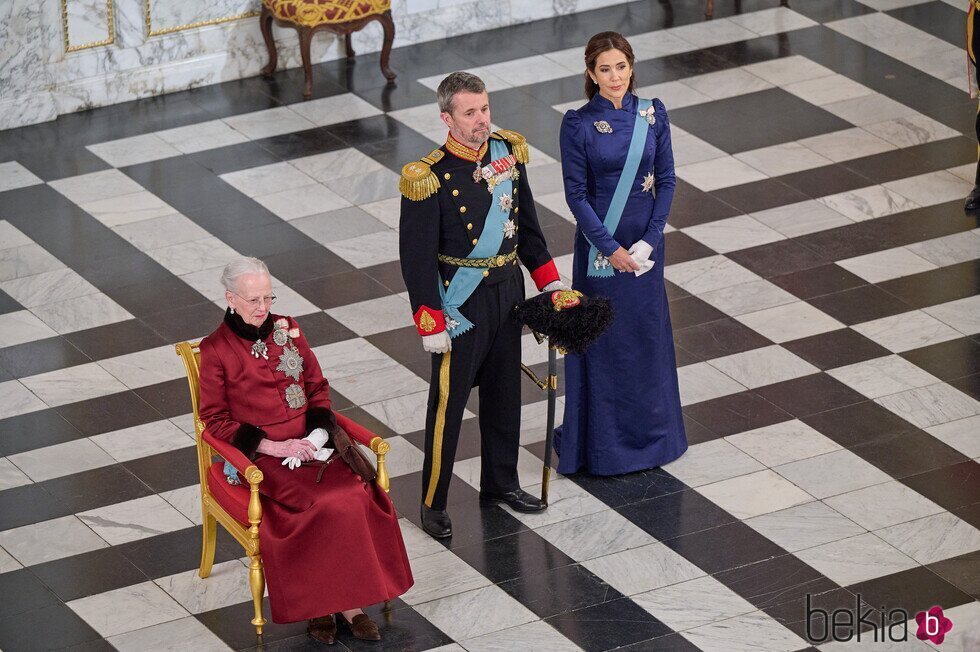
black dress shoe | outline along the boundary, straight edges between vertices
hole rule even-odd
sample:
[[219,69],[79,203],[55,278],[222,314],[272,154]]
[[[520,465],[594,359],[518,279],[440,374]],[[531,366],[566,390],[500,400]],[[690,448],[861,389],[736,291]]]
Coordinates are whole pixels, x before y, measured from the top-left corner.
[[964,207],[966,211],[974,211],[980,208],[980,185],[975,185],[974,189],[970,193],[967,198]]
[[438,539],[447,538],[452,536],[452,524],[449,516],[447,510],[438,510],[432,509],[423,504],[421,507],[421,519],[423,530],[431,536]]
[[546,509],[547,505],[538,498],[533,496],[522,489],[518,489],[503,493],[495,493],[480,491],[480,501],[482,505],[488,505],[500,503],[505,503],[515,511],[525,513],[533,513],[542,511]]

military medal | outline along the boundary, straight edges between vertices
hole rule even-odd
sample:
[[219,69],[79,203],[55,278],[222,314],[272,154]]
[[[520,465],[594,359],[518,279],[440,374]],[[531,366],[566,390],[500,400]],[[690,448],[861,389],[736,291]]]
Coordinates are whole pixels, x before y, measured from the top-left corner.
[[261,357],[268,361],[267,346],[264,341],[258,340],[251,346],[251,354],[257,359]]
[[302,407],[306,404],[306,397],[303,388],[297,384],[290,384],[285,391],[286,401],[288,406],[293,409],[298,409]]
[[604,120],[594,122],[594,126],[598,132],[604,134],[609,134],[614,132],[610,124]]
[[651,192],[653,189],[655,181],[655,175],[651,172],[646,174],[643,180],[642,184],[642,188],[643,192]]
[[516,222],[512,219],[508,219],[503,226],[503,231],[505,239],[509,239],[513,238],[516,233],[517,228]]
[[287,376],[292,378],[298,382],[299,376],[302,371],[303,365],[303,360],[295,346],[290,348],[285,348],[283,352],[279,357],[280,362],[275,371],[281,371]]
[[515,166],[517,162],[515,155],[510,154],[495,160],[480,169],[479,164],[474,172],[474,180],[478,182],[481,179],[487,181],[489,191],[493,192],[494,187],[498,184],[508,179],[515,179],[514,173],[516,172]]
[[452,331],[456,329],[461,324],[457,320],[450,318],[445,318],[445,325],[447,330]]
[[512,206],[512,197],[508,194],[500,196],[499,204],[501,211],[505,212],[505,213],[509,212]]

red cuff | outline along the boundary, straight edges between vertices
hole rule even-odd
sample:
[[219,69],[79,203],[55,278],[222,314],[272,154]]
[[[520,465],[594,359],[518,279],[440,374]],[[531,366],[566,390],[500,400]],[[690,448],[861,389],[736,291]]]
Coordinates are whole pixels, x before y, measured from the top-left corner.
[[550,259],[549,261],[530,273],[531,277],[539,291],[540,291],[551,282],[560,280],[559,274],[553,259]]
[[429,308],[423,304],[414,315],[414,321],[420,336],[431,335],[441,332],[445,330],[445,323],[442,311]]

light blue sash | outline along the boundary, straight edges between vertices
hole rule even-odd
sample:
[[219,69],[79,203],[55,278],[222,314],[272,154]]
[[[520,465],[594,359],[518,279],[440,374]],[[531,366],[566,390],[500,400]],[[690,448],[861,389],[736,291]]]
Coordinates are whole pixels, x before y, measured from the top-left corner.
[[[649,123],[639,112],[648,110],[652,105],[652,100],[638,99],[636,116],[626,160],[603,223],[610,236],[614,236],[619,224],[639,167],[646,140]],[[600,254],[595,245],[590,242],[589,263],[587,269],[587,277],[612,277],[616,271],[604,256],[600,259]]]
[[[460,267],[456,271],[447,289],[440,281],[439,287],[444,315],[450,337],[455,338],[474,326],[458,309],[467,300],[484,279],[483,272],[489,268]],[[509,178],[494,186],[493,196],[482,232],[476,244],[466,258],[488,258],[498,254],[503,239],[504,224],[510,217],[510,210],[505,211],[500,208],[501,197],[512,194],[512,182]],[[490,145],[491,161],[506,157],[509,153],[503,140],[491,139]]]

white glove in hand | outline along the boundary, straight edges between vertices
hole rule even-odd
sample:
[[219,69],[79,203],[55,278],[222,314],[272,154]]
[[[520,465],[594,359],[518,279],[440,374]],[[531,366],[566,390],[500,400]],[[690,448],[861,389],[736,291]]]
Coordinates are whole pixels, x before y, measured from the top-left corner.
[[559,280],[551,282],[542,288],[542,292],[549,292],[558,290],[568,291],[572,289],[563,282]]
[[432,335],[427,335],[422,337],[422,344],[425,351],[431,353],[445,353],[451,350],[451,339],[447,331],[443,331]]
[[[315,428],[308,436],[304,438],[314,444],[317,449],[314,455],[314,459],[321,461],[326,461],[333,452],[333,448],[323,448],[324,444],[329,440],[329,434],[322,428]],[[293,470],[303,463],[298,457],[288,457],[283,459],[282,465],[288,466],[289,470]]]
[[651,270],[656,262],[650,261],[649,258],[653,251],[653,247],[643,240],[639,240],[630,247],[628,252],[639,267],[634,273],[637,277]]

